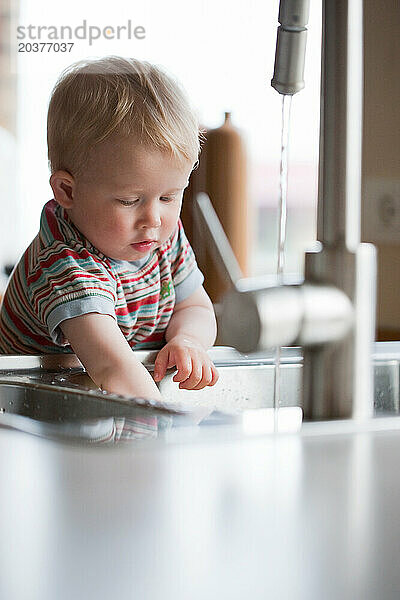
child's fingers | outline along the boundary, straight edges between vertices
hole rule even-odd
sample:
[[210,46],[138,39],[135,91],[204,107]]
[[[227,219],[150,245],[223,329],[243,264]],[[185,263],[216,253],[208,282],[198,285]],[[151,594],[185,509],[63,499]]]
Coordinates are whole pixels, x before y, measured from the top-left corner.
[[202,389],[207,386],[212,386],[216,384],[219,378],[218,372],[214,364],[210,361],[209,365],[203,365],[203,375],[202,380],[195,387],[191,389],[198,390]]
[[153,376],[155,381],[161,381],[165,375],[166,371],[168,367],[169,359],[169,354],[168,350],[162,349],[157,355],[154,367],[154,372]]
[[203,375],[202,364],[200,361],[192,360],[192,366],[190,376],[182,381],[178,386],[182,389],[186,389],[191,390],[195,388],[202,380]]
[[176,360],[175,364],[178,372],[173,376],[173,381],[178,382],[182,382],[189,378],[192,372],[192,360],[189,353],[184,350],[176,353]]
[[168,355],[168,361],[167,368],[171,368],[175,366],[176,364],[175,354],[174,350],[169,350]]
[[211,364],[211,369],[212,377],[211,382],[207,385],[212,386],[214,386],[217,382],[219,378],[219,374],[214,364],[212,362]]
[[193,391],[202,389],[207,386],[210,385],[213,377],[211,367],[210,365],[203,365],[202,370],[202,378],[200,382],[194,387],[192,389]]
[[218,372],[213,363],[208,360],[205,362],[197,357],[192,357],[190,363],[181,363],[177,360],[178,373],[174,376],[173,380],[180,383],[179,387],[182,389],[195,390],[200,390],[207,386],[213,386],[217,382],[219,377]]

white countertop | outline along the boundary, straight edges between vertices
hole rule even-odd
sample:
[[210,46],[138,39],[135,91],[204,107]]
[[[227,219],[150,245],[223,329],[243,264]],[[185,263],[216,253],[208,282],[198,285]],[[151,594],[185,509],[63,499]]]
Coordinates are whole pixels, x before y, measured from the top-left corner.
[[169,444],[159,441],[110,448],[69,446],[8,429],[0,429],[0,598],[6,600],[54,600],[122,598],[188,600],[298,599],[311,600],[381,600],[400,599],[400,431],[347,433],[320,435],[311,425],[304,433],[231,440],[198,436],[197,442]]

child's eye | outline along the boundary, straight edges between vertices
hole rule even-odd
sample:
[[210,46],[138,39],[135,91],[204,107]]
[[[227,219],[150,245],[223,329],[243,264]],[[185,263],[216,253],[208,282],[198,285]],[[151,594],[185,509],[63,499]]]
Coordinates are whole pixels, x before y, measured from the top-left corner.
[[172,196],[173,197],[166,197],[162,196],[161,198],[160,196],[160,200],[163,202],[170,202],[174,200],[176,198]]
[[138,199],[134,200],[128,200],[118,199],[118,202],[123,206],[127,207],[135,205],[138,201]]

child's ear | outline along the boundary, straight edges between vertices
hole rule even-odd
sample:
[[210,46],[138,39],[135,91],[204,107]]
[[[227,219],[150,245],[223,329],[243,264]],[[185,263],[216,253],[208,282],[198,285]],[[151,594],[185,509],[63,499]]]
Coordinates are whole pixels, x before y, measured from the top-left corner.
[[66,171],[60,170],[53,173],[50,178],[50,184],[54,194],[54,197],[58,204],[67,209],[72,208],[74,199],[75,182],[73,176]]

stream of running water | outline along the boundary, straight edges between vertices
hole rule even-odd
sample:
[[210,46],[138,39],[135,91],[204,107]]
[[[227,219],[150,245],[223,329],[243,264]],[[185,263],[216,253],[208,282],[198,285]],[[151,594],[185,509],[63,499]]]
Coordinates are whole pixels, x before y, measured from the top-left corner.
[[[280,181],[279,213],[278,220],[278,239],[277,276],[277,285],[282,285],[285,262],[285,248],[286,236],[287,214],[287,198],[288,176],[288,154],[290,123],[290,118],[292,95],[283,95],[282,100],[282,119],[281,142]],[[281,403],[281,382],[280,373],[281,351],[280,347],[275,347],[274,366],[274,430],[278,431],[278,420],[279,410]]]

